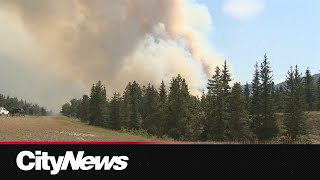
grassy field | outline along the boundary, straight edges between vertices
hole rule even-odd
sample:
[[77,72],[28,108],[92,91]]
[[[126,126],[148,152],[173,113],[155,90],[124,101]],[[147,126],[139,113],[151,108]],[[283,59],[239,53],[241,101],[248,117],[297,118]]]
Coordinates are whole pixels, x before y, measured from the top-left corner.
[[24,117],[0,117],[0,142],[10,141],[17,142],[15,141],[48,142],[56,141],[63,142],[73,141],[82,142],[80,141],[87,142],[120,141],[122,142],[133,141],[143,142],[148,141],[158,141],[160,140],[152,137],[135,135],[134,134],[118,132],[102,128],[90,126],[82,123],[76,120],[64,117],[35,117],[28,116]]
[[320,144],[320,112],[309,112],[308,115],[307,124],[309,129],[310,135],[310,140],[311,140],[313,144]]
[[[146,142],[163,141],[171,143],[179,143],[169,139],[159,139],[141,132],[137,133],[119,132],[97,127],[90,126],[77,120],[61,116],[39,117],[28,116],[24,117],[0,117],[0,142],[10,141],[11,142],[29,141],[34,142],[53,142],[51,141],[68,142],[74,141],[83,142],[104,142],[108,141],[135,142]],[[308,112],[307,125],[310,133],[309,137],[312,144],[320,144],[320,112]],[[188,144],[195,144],[199,143],[204,144],[242,144],[237,142],[182,142]],[[276,138],[275,140],[265,143],[270,144],[280,144],[284,142]],[[246,144],[259,144],[262,142],[246,142]],[[281,123],[281,117],[284,115],[278,114]]]

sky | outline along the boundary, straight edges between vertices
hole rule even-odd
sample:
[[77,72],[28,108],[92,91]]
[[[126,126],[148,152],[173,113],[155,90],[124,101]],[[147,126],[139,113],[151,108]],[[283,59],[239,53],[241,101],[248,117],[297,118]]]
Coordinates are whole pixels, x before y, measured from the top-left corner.
[[129,81],[137,80],[141,85],[154,84],[157,88],[163,79],[168,88],[173,76],[180,74],[185,78],[192,94],[197,95],[206,89],[207,79],[213,75],[215,66],[221,65],[225,59],[230,66],[233,80],[242,84],[251,83],[256,61],[261,62],[265,53],[268,55],[273,72],[275,84],[284,81],[287,72],[291,66],[298,65],[302,73],[308,66],[313,74],[319,73],[320,67],[318,53],[320,49],[320,1],[316,0],[160,0],[153,1],[147,0],[120,1],[116,0],[96,0],[92,1],[80,0],[67,1],[45,0],[0,0],[0,93],[24,99],[46,107],[58,113],[62,105],[72,98],[80,98],[84,94],[89,94],[91,85],[99,80],[106,85],[108,99],[115,92],[122,92]]
[[201,0],[208,8],[213,18],[213,31],[210,35],[210,42],[212,42],[217,52],[221,53],[227,61],[231,64],[233,77],[235,81],[240,81],[242,84],[246,82],[251,82],[255,63],[262,60],[264,53],[268,55],[274,75],[274,80],[276,83],[284,80],[286,73],[291,66],[297,65],[301,71],[305,71],[309,67],[313,74],[319,73],[320,67],[320,59],[319,55],[320,49],[320,1],[316,0]]

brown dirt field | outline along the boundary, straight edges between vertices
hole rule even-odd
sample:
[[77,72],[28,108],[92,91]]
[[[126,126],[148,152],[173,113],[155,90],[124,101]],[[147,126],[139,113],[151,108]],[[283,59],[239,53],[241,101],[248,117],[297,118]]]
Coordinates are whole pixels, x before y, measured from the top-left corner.
[[69,142],[74,141],[81,142],[89,142],[122,141],[120,142],[127,141],[152,141],[144,137],[137,136],[113,131],[101,128],[90,126],[77,121],[62,117],[33,117],[29,116],[23,117],[0,117],[0,142]]

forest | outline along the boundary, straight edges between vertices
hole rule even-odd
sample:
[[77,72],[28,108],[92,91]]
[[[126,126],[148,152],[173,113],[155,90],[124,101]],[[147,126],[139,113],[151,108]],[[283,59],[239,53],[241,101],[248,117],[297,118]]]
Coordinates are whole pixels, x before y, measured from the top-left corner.
[[292,142],[302,138],[308,138],[308,128],[305,123],[310,111],[320,111],[320,78],[314,79],[309,69],[302,73],[297,66],[289,67],[286,75],[286,81],[279,86],[275,86],[269,59],[265,54],[261,63],[256,63],[251,82],[242,86],[240,82],[231,83],[232,79],[229,67],[226,61],[222,67],[217,66],[214,73],[207,83],[207,90],[200,96],[191,95],[185,79],[179,74],[171,79],[170,86],[166,87],[163,80],[158,89],[153,84],[141,85],[137,81],[129,82],[123,92],[114,92],[112,98],[108,100],[105,86],[99,81],[92,85],[90,95],[85,94],[79,99],[74,98],[62,106],[61,113],[66,116],[80,119],[81,121],[90,125],[116,130],[141,130],[158,137],[167,137],[182,141],[214,141],[229,142],[268,141],[277,138],[285,138]]
[[22,99],[17,99],[19,98],[15,97],[6,96],[2,94],[0,94],[0,107],[4,107],[8,110],[10,110],[14,108],[21,108],[25,111],[26,115],[42,116],[51,115],[52,113],[53,112],[49,111],[44,107],[39,106],[37,103],[32,103]]

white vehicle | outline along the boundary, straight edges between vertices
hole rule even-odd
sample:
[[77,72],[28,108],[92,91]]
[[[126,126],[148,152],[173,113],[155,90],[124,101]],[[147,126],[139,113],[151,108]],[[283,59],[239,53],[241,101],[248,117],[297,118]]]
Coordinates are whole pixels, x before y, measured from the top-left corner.
[[0,114],[1,116],[5,115],[9,116],[9,111],[4,108],[5,107],[0,107]]

